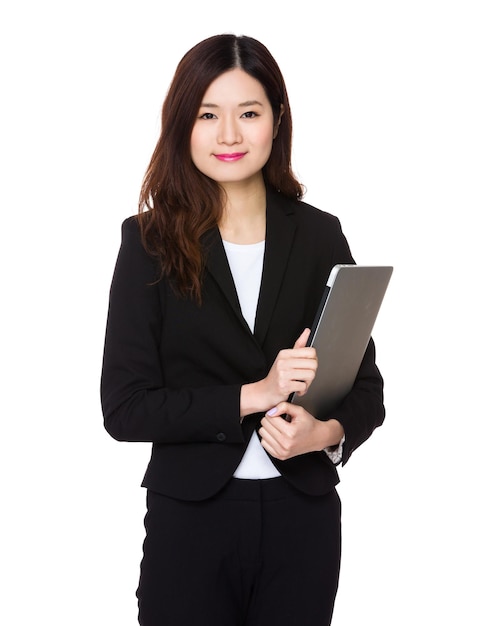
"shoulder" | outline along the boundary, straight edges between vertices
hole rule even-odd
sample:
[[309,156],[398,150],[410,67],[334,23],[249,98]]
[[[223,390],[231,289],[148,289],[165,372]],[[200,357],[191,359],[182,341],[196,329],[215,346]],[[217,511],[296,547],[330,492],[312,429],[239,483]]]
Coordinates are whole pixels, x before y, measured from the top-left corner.
[[280,196],[275,201],[278,206],[294,221],[297,231],[297,235],[308,241],[315,241],[319,244],[329,245],[333,242],[344,242],[344,236],[339,218],[335,215],[310,204],[302,200],[285,198]]
[[352,263],[353,259],[349,244],[343,232],[339,218],[331,213],[318,208],[302,200],[286,198],[277,193],[269,197],[275,212],[286,215],[286,219],[292,220],[294,227],[294,245],[309,254],[313,254],[314,258],[322,258],[329,267],[337,263]]
[[144,240],[142,235],[143,227],[147,223],[147,218],[145,214],[136,214],[127,218],[122,222],[121,227],[122,247],[129,248],[138,252],[145,253]]
[[131,240],[129,241],[140,239],[139,215],[133,215],[128,217],[122,222],[121,227],[122,240]]
[[121,225],[121,244],[118,255],[118,264],[127,268],[127,271],[134,274],[145,273],[150,278],[151,276],[156,277],[158,272],[157,260],[145,249],[140,221],[144,218],[140,215],[134,215],[125,219]]
[[298,225],[305,228],[322,230],[325,229],[329,232],[334,231],[341,231],[341,226],[338,217],[329,212],[318,208],[302,200],[288,198],[277,192],[270,192],[268,196],[269,203],[295,219]]
[[121,223],[121,239],[120,256],[126,255],[127,256],[141,256],[146,253],[143,244],[141,234],[141,229],[139,223],[139,217],[135,215],[127,218]]
[[339,218],[334,215],[302,201],[298,201],[295,216],[297,227],[297,238],[306,245],[309,250],[314,250],[319,256],[326,255],[329,264],[333,265],[337,263],[351,263],[353,260],[349,244],[343,232]]
[[341,227],[339,218],[331,213],[300,200],[301,201],[296,201],[296,216],[298,221],[313,228],[317,228],[321,229],[325,228],[329,231],[341,230]]

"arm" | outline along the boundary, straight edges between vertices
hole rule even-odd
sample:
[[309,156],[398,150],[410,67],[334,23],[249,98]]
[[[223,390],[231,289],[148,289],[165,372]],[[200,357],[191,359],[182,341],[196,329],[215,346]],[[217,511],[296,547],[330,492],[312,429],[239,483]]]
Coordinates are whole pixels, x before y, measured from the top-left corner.
[[135,219],[125,220],[122,229],[122,241],[111,286],[101,381],[101,397],[105,428],[115,438],[122,441],[183,442],[216,442],[218,433],[224,433],[227,443],[241,443],[243,439],[239,419],[240,385],[221,385],[196,388],[169,388],[163,379],[164,364],[159,351],[164,323],[161,298],[161,284],[157,282],[157,268],[155,262],[145,251],[141,243],[139,230]]
[[362,443],[368,439],[376,428],[382,425],[385,417],[384,396],[383,392],[384,382],[375,361],[375,346],[372,338],[368,345],[353,388],[338,408],[331,416],[341,422],[345,431],[345,441],[343,445],[342,464],[345,465],[354,450],[358,448]]

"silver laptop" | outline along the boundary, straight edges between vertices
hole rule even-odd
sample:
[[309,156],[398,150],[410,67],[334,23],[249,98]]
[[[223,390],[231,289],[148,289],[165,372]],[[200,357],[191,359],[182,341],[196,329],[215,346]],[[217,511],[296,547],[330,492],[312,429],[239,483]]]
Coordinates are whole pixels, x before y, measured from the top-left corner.
[[319,364],[315,379],[304,396],[292,395],[290,401],[303,407],[318,419],[323,419],[340,404],[353,385],[370,338],[381,305],[393,271],[393,266],[336,265],[332,270],[326,285],[324,295],[313,325],[308,343],[316,348]]

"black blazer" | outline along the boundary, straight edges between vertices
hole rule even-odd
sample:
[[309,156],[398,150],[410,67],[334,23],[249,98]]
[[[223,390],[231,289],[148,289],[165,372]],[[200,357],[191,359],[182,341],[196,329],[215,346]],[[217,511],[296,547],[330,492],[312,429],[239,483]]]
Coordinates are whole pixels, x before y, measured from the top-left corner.
[[[291,347],[304,328],[311,326],[330,270],[336,263],[352,263],[353,259],[337,218],[302,202],[289,200],[270,191],[267,198],[266,244],[261,288],[253,335],[242,315],[235,288],[218,229],[211,230],[203,239],[207,260],[202,289],[202,306],[176,296],[167,278],[157,282],[157,264],[142,247],[136,216],[129,218],[122,224],[122,241],[111,286],[101,385],[101,396],[105,427],[119,441],[148,441],[153,443],[151,458],[142,485],[169,496],[189,500],[207,499],[223,487],[239,464],[253,430],[258,426],[262,414],[248,415],[240,425],[240,385],[265,377],[280,349]],[[354,387],[332,416],[343,424],[346,436],[342,463],[384,420],[383,380],[375,364],[375,349],[370,341]],[[325,494],[339,482],[337,470],[324,452],[314,452],[283,461],[272,460],[284,477],[300,490],[312,495]]]

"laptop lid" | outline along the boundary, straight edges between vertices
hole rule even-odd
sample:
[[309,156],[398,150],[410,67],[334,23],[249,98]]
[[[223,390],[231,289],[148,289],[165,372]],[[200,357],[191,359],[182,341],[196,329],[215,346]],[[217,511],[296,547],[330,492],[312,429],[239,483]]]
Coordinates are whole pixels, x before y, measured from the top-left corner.
[[289,401],[302,406],[317,419],[326,419],[332,410],[336,409],[353,385],[370,338],[381,305],[393,271],[393,266],[368,266],[343,264],[334,266],[330,274],[311,332],[308,344],[316,348],[319,364],[315,379],[304,396],[292,395]]

